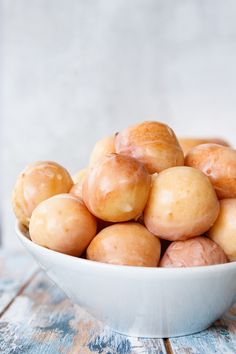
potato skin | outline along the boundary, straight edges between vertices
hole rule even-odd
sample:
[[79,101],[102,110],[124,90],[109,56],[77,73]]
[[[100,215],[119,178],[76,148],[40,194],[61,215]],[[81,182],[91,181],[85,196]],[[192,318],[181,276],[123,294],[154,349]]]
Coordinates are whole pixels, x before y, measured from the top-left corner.
[[82,184],[83,180],[87,173],[88,169],[89,168],[85,168],[80,170],[72,176],[73,183],[75,184],[80,183]]
[[227,258],[223,250],[214,242],[206,237],[195,237],[188,240],[182,241],[176,241],[171,243],[164,254],[160,262],[160,267],[168,267],[166,268],[175,267],[188,267],[203,266],[227,263]]
[[115,147],[114,143],[115,139],[115,135],[111,135],[113,136],[109,136],[97,141],[91,153],[89,161],[89,167],[93,167],[96,163],[98,161],[106,155],[111,153],[115,153]]
[[82,195],[82,187],[81,183],[77,183],[73,185],[69,192],[69,193],[75,197],[80,199],[83,200]]
[[83,200],[92,214],[105,221],[116,222],[128,221],[137,217],[142,213],[147,201],[151,184],[151,178],[143,165],[133,158],[116,154],[109,154],[102,158],[97,163],[89,172],[84,180],[82,194],[83,192]]
[[236,150],[230,148],[215,144],[204,144],[196,147],[189,151],[185,159],[185,165],[190,166],[196,168],[200,170],[208,176],[212,183],[216,191],[217,195],[219,199],[236,198]]
[[200,171],[190,167],[182,166],[180,167],[173,167],[161,172],[153,182],[148,201],[144,213],[144,222],[149,231],[161,238],[171,241],[179,240],[183,240],[200,235],[207,231],[214,223],[219,212],[219,203],[215,192],[208,178]]
[[182,149],[184,153],[184,155],[188,155],[187,154],[190,150],[196,146],[209,143],[218,144],[224,146],[230,146],[229,143],[224,140],[220,138],[179,138],[179,142]]
[[30,218],[33,211],[38,204],[44,200],[54,195],[69,192],[73,184],[72,179],[68,172],[65,168],[54,162],[48,161],[40,161],[27,166],[26,168],[18,177],[12,195],[12,204],[14,212],[18,220],[24,225],[28,227]]
[[70,190],[69,193],[74,196],[82,200],[83,200],[82,193],[82,188],[84,180],[87,174],[89,169],[87,168],[86,168],[79,171],[72,177],[73,179],[74,184]]
[[150,174],[161,171],[167,168],[184,164],[184,159],[183,152],[175,135],[172,129],[165,124],[154,121],[147,121],[130,127],[117,134],[115,140],[115,147],[117,153],[126,155],[135,158],[144,164]]
[[213,226],[208,232],[208,237],[218,244],[224,251],[230,261],[236,261],[236,199],[224,199],[220,201],[220,212],[216,221]]
[[33,211],[29,227],[29,231],[32,241],[40,245],[59,252],[75,256],[80,256],[96,234],[97,223],[96,218],[92,215],[90,213],[82,201],[68,194],[61,194],[50,198],[40,203]]
[[124,223],[115,224],[104,229],[94,238],[87,249],[87,258],[91,260],[106,263],[121,265],[152,267],[156,267],[158,264],[160,256],[160,240],[149,232],[144,226],[134,222],[130,222]]

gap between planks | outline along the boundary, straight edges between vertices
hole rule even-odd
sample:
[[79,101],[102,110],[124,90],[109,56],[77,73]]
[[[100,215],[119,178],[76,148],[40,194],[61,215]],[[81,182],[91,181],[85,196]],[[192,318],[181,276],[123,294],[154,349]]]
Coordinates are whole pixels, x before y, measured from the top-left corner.
[[65,296],[63,292],[48,279],[45,274],[40,272],[25,288],[4,314],[0,320],[0,335],[3,339],[0,342],[0,351],[3,350],[5,354],[15,353],[15,348],[22,353],[43,354],[47,353],[54,354],[60,353],[67,354],[88,354],[92,353],[107,354],[167,354],[163,339],[153,339],[129,337],[113,332],[98,321],[93,318],[81,308],[75,305]]
[[15,252],[3,250],[0,250],[0,265],[1,263],[0,272],[0,316],[2,315],[14,300],[20,293],[24,288],[33,278],[36,274],[39,268],[30,256],[24,252]]
[[20,295],[36,276],[39,272],[39,268],[38,270],[35,270],[34,272],[19,289],[6,306],[1,310],[0,315],[0,319],[3,315],[13,303],[18,296]]
[[166,339],[163,339],[164,344],[167,354],[174,354],[173,350],[172,349],[171,344],[168,338],[164,338]]
[[[9,301],[1,312],[1,320],[9,325],[8,330],[15,336],[16,340],[28,332],[28,335],[24,338],[25,344],[25,349],[39,341],[37,349],[42,353],[50,347],[52,353],[55,353],[54,348],[60,349],[66,353],[108,353],[107,350],[112,354],[117,352],[117,348],[127,353],[149,354],[164,353],[170,354],[185,353],[197,354],[202,353],[236,353],[236,333],[236,322],[225,320],[218,321],[209,329],[195,335],[183,337],[160,340],[156,340],[127,337],[116,334],[108,329],[85,313],[82,309],[78,308],[71,303],[52,282],[48,280],[47,276],[38,271],[38,268],[32,268],[29,272],[29,276],[24,277],[21,287],[18,283],[15,288],[13,287],[14,294]],[[32,312],[28,306],[23,316],[19,318],[20,322],[15,332],[11,326],[14,326],[16,310],[21,306],[21,298],[27,296],[34,302]],[[25,332],[21,333],[21,329],[26,319],[29,321],[25,328]],[[34,325],[38,322],[33,331],[29,332],[33,323]],[[28,270],[25,263],[22,274],[26,268],[27,272]],[[15,269],[10,269],[9,274],[13,273]],[[44,322],[46,318],[49,323],[47,326]],[[65,332],[61,330],[65,324]],[[4,328],[2,328],[3,333],[7,333]],[[41,307],[46,308],[46,311]],[[45,296],[47,292],[48,297]],[[70,315],[68,319],[68,312]]]

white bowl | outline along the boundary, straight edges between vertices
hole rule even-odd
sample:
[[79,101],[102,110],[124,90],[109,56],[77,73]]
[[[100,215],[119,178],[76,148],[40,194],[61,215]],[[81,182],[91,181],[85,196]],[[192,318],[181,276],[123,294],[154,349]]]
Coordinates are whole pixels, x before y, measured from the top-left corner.
[[42,247],[32,242],[22,226],[17,225],[16,230],[18,237],[25,247],[34,257],[48,275],[71,299],[114,330],[125,335],[164,338],[191,334],[205,329],[226,312],[232,305],[236,299],[236,262],[219,265],[190,268],[150,268],[112,265],[95,262],[62,254]]

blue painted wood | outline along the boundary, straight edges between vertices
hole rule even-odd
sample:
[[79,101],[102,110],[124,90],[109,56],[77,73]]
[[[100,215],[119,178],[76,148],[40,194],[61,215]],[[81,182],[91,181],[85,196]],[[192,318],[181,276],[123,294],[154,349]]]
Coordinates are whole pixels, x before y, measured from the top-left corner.
[[24,252],[10,252],[1,250],[0,253],[0,315],[4,310],[15,297],[23,286],[27,283],[36,271],[38,267],[31,257]]
[[[117,334],[89,315],[82,309],[71,302],[58,287],[57,287],[41,272],[34,276],[38,268],[32,260],[25,253],[10,254],[0,251],[0,311],[2,315],[0,319],[0,352],[7,354],[19,354],[23,353],[42,354],[64,353],[69,354],[79,353],[84,354],[92,353],[111,354],[164,354],[168,353],[179,354],[189,354],[236,353],[236,322],[228,319],[217,321],[210,329],[191,336],[175,338],[165,341],[157,339],[149,339],[128,337]],[[236,314],[236,306],[232,310],[232,314]]]
[[15,300],[3,315],[0,320],[0,352],[7,354],[29,353],[36,354],[44,354],[61,353],[72,354],[76,353],[127,354],[166,354],[164,342],[158,339],[152,340],[128,337],[114,333],[100,322],[95,320],[83,310],[77,306],[72,304],[59,288],[54,285],[43,273],[39,273]]
[[[213,326],[206,330],[196,334],[188,336],[169,339],[170,347],[173,353],[184,354],[190,353],[193,354],[211,354],[215,353],[220,354],[232,354],[236,353],[236,320],[232,320],[225,318],[215,322]],[[236,305],[231,310],[231,315],[236,315]]]

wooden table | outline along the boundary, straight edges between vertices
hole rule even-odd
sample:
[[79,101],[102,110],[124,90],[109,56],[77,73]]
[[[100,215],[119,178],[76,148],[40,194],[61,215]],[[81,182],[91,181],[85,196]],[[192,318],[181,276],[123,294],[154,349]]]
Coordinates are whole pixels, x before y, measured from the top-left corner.
[[[64,353],[69,354],[73,353],[128,354],[160,354],[170,353],[187,354],[236,353],[236,321],[225,319],[220,320],[207,330],[194,335],[164,340],[160,339],[150,339],[127,337],[113,332],[69,300],[60,289],[51,282],[43,272],[39,271],[38,267],[30,257],[23,252],[11,253],[0,250],[0,353],[13,354],[22,354],[26,353],[39,354]],[[236,313],[236,307],[232,311]]]

